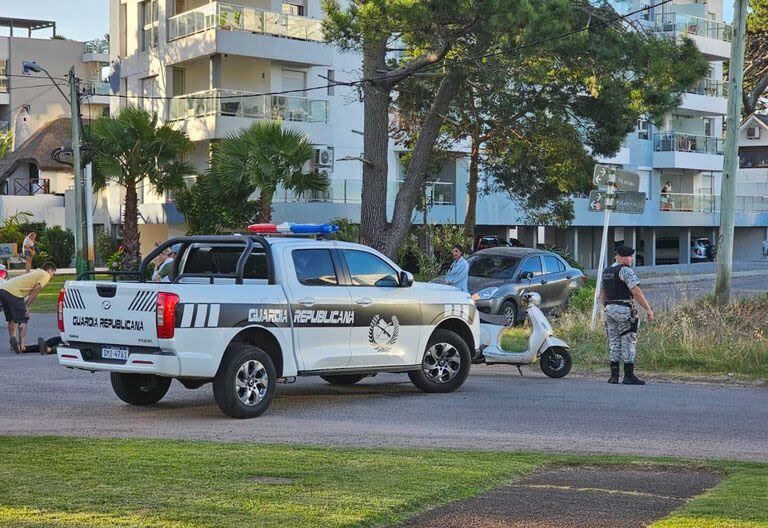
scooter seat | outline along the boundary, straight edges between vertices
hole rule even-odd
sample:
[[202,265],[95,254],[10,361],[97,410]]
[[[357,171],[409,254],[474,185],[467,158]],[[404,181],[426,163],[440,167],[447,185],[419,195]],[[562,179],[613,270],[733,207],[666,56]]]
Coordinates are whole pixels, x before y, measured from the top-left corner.
[[486,314],[482,312],[478,312],[481,323],[502,326],[511,326],[508,318],[504,315],[492,315]]

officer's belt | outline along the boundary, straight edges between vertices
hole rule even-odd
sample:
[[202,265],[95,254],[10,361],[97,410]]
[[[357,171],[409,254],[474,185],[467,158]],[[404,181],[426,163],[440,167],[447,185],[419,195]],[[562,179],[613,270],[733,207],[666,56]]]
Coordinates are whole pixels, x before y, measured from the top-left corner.
[[629,307],[631,308],[635,305],[634,304],[632,300],[607,300],[605,305],[611,305],[611,304]]

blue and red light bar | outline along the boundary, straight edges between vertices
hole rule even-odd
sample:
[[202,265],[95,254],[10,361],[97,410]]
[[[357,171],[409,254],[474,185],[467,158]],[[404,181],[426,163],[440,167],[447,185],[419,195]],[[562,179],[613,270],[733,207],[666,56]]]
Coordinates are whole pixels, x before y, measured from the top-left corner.
[[260,234],[299,234],[314,235],[330,234],[335,232],[339,229],[338,225],[332,224],[308,224],[290,223],[286,222],[281,224],[271,224],[267,223],[253,224],[248,226],[248,231]]

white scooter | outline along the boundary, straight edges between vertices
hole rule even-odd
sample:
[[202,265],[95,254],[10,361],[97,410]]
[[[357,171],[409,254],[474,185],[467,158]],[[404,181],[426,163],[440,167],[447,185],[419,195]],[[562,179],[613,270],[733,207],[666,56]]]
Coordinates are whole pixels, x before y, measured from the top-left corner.
[[502,331],[510,324],[506,316],[492,316],[480,313],[480,347],[481,355],[475,361],[490,364],[509,364],[517,366],[521,374],[520,366],[532,364],[539,360],[542,371],[551,378],[561,378],[567,375],[572,367],[572,359],[569,346],[563,341],[553,336],[552,328],[544,314],[538,306],[541,301],[540,294],[533,292],[528,292],[521,295],[521,304],[527,311],[527,317],[532,330],[528,343],[528,349],[520,352],[513,351],[509,352],[502,349],[500,340]]

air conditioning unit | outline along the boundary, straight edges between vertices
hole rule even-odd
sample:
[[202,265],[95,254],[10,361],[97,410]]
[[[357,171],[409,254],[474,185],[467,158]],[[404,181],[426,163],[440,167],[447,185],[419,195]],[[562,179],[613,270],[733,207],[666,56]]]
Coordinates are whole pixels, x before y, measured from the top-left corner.
[[332,170],[334,163],[334,154],[333,147],[324,147],[320,148],[315,148],[315,166],[319,168],[329,168]]
[[760,132],[759,127],[748,127],[746,133],[748,139],[759,139],[760,137]]
[[327,168],[321,168],[317,171],[320,176],[324,177],[328,180],[330,181],[332,179],[333,173],[331,169]]

